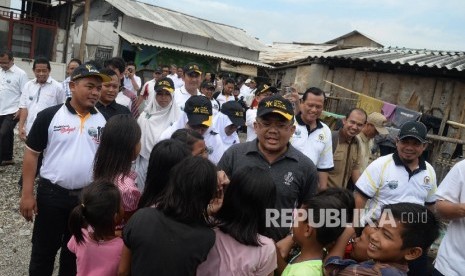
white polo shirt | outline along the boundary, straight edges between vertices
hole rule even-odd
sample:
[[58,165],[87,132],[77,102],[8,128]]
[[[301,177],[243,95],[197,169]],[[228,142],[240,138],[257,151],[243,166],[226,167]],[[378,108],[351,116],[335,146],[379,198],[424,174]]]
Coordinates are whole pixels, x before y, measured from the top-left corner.
[[[449,222],[446,233],[441,242],[435,263],[435,268],[444,275],[456,276],[465,275],[465,252],[464,248],[465,242],[465,219],[463,216],[462,218],[454,219]],[[439,186],[436,193],[438,200],[446,200],[455,203],[465,204],[465,160],[463,160],[456,164],[455,164],[443,180]]]
[[383,205],[405,202],[423,205],[434,204],[436,200],[435,192],[437,188],[436,175],[432,166],[427,162],[420,158],[419,168],[412,172],[408,171],[398,156],[397,151],[396,153],[380,157],[374,161],[367,167],[358,180],[355,186],[356,191],[368,198],[362,218],[362,223],[366,218],[379,219]]
[[69,103],[70,99],[64,104],[51,107],[39,112],[27,138],[26,145],[29,149],[35,152],[43,152],[44,157],[40,171],[40,176],[66,189],[79,189],[88,185],[92,180],[92,170],[94,157],[100,142],[100,138],[102,134],[106,121],[103,115],[94,107],[90,113],[83,117],[77,114]]
[[317,120],[317,127],[312,130],[302,121],[300,114],[296,116],[296,129],[290,140],[291,144],[297,149],[303,153],[313,161],[319,171],[331,171],[334,167],[333,159],[332,140],[331,131],[328,126],[319,120]]
[[[173,99],[181,110],[182,111],[184,111],[184,107],[186,102],[192,95],[186,90],[184,84],[182,87],[175,89],[173,97]],[[197,88],[197,94],[195,95],[203,95]]]
[[14,64],[6,71],[0,68],[0,116],[14,113],[19,110],[19,103],[22,90],[24,86],[28,81],[27,73],[21,69]]
[[28,114],[25,126],[26,135],[28,134],[37,115],[37,113],[41,111],[46,108],[56,105],[64,103],[66,99],[66,95],[62,85],[49,76],[46,82],[43,84],[38,83],[36,78],[27,82],[23,88],[19,106],[21,108],[27,108]]

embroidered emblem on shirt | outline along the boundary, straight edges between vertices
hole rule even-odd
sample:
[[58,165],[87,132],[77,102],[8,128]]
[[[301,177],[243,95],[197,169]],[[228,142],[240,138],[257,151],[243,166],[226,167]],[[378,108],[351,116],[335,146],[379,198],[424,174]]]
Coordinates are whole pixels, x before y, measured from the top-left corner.
[[318,139],[321,141],[325,140],[324,139],[324,135],[323,134],[319,134]]
[[294,179],[293,173],[292,172],[288,172],[284,177],[284,184],[288,186],[290,186],[290,185]]
[[301,130],[297,129],[296,129],[294,134],[295,138],[301,138]]
[[429,185],[431,180],[429,176],[425,176],[424,179],[424,183],[425,185]]
[[88,133],[90,137],[91,136],[93,141],[95,141],[98,145],[100,142],[100,138],[102,134],[103,130],[103,128],[101,127],[93,128],[95,127],[91,127],[88,129]]
[[209,155],[211,155],[212,154],[214,150],[213,147],[208,146],[206,149]]
[[60,125],[58,126],[54,126],[54,131],[62,133],[68,134],[76,130],[76,127],[71,127],[68,125]]
[[398,186],[398,181],[396,180],[392,180],[388,182],[387,185],[391,190],[393,190],[397,188]]

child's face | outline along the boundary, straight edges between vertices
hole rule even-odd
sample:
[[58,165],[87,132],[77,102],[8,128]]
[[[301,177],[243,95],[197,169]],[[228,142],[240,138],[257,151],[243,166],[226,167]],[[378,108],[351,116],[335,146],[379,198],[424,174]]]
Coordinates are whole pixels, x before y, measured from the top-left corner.
[[[294,221],[292,227],[292,231],[293,239],[297,244],[302,245],[304,241],[308,238],[308,227],[309,229],[308,221],[305,220],[304,221],[302,217],[297,215],[298,214],[294,214]],[[307,210],[303,209],[298,209],[297,213],[298,212],[304,212]]]
[[369,242],[370,244],[370,235],[375,232],[375,228],[368,226],[366,226],[363,230],[360,236],[355,238],[353,245],[353,249],[351,253],[350,252],[350,257],[358,262],[369,260],[370,258],[367,253]]
[[369,257],[377,261],[384,262],[404,262],[406,258],[404,258],[408,251],[408,249],[402,249],[403,241],[401,235],[403,231],[403,226],[401,222],[390,217],[390,218],[383,212],[379,221],[378,225],[375,229],[370,235],[370,241],[368,247],[367,253]]

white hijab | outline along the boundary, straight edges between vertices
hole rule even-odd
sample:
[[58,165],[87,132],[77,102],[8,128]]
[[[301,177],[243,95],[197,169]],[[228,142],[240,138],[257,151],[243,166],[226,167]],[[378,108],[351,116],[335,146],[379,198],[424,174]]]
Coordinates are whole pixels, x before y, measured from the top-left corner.
[[138,118],[138,122],[141,128],[142,135],[141,136],[141,148],[140,155],[141,155],[148,160],[153,147],[155,145],[163,131],[172,125],[180,116],[180,110],[177,106],[173,99],[173,94],[171,94],[172,98],[170,103],[167,107],[163,108],[159,105],[155,98],[149,102],[142,113]]
[[225,128],[230,125],[233,124],[229,117],[220,111],[213,119],[212,125],[212,129],[219,134],[226,150],[228,148],[232,145],[240,142],[237,132],[235,132],[229,136],[227,136],[225,132]]

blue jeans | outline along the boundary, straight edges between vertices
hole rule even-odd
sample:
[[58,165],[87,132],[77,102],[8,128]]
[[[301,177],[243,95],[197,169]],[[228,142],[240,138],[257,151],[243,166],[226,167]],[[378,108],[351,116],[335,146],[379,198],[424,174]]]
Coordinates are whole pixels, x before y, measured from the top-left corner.
[[16,125],[19,119],[13,119],[15,113],[12,114],[4,115],[0,115],[0,161],[9,161],[13,159],[14,132],[13,132]]
[[68,250],[67,244],[71,236],[68,226],[69,215],[72,209],[78,205],[80,190],[67,190],[45,179],[40,178],[38,182],[37,195],[37,203],[38,213],[35,217],[32,240],[32,249],[29,270],[29,275],[52,275],[55,261],[55,257],[59,248],[61,247],[59,275],[76,275],[76,256]]

